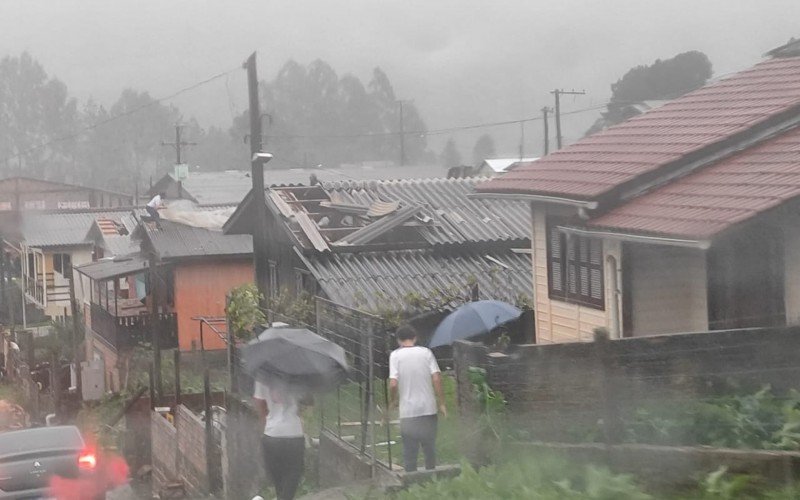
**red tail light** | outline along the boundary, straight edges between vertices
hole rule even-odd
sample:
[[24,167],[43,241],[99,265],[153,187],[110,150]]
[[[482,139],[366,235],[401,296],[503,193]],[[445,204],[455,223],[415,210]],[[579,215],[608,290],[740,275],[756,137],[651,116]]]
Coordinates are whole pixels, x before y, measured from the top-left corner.
[[78,460],[79,468],[82,470],[93,470],[96,468],[97,462],[96,456],[93,452],[89,451],[83,451],[79,456]]

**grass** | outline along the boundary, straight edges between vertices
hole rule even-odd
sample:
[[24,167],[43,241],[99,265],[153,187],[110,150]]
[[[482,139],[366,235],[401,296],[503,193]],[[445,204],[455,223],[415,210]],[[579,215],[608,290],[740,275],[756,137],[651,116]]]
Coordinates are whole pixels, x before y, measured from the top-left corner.
[[[361,421],[361,406],[365,393],[360,393],[358,384],[350,383],[340,387],[338,391],[317,398],[315,407],[304,411],[304,423],[307,434],[313,437],[318,437],[323,418],[327,427],[337,432],[341,421],[341,436],[353,436],[353,444],[359,447],[361,440],[361,427],[357,425],[346,425]],[[460,445],[464,440],[458,414],[456,394],[456,383],[453,377],[446,375],[442,378],[448,417],[439,417],[437,439],[437,461],[442,464],[448,463],[452,464],[459,463],[463,456]],[[378,380],[375,386],[375,402],[380,409],[376,411],[375,421],[380,423],[375,428],[376,456],[380,460],[388,464],[390,452],[392,464],[398,464],[402,455],[402,441],[398,424],[390,424],[387,441],[387,428],[382,422],[383,417],[382,413],[386,407],[386,400],[383,381]],[[396,408],[391,414],[394,420],[397,416]],[[395,443],[390,446],[386,445],[386,441]]]
[[21,386],[5,382],[0,384],[0,399],[5,400],[13,404],[22,405],[24,401]]

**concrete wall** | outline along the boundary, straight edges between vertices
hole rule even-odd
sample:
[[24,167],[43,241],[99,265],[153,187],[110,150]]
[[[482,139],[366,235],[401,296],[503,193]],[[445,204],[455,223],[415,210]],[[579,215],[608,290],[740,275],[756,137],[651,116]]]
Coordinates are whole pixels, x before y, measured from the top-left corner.
[[319,453],[318,457],[319,463],[319,488],[326,488],[351,483],[357,481],[372,478],[372,466],[366,457],[362,457],[350,446],[344,443],[329,432],[323,430],[320,435]]
[[[174,305],[178,320],[178,333],[180,350],[200,349],[200,322],[191,318],[202,316],[211,317],[224,317],[226,294],[235,287],[254,281],[254,273],[252,265],[252,258],[233,260],[216,260],[212,262],[201,262],[182,264],[174,268]],[[225,349],[227,344],[216,334],[204,326],[204,349]]]
[[703,250],[651,245],[640,245],[632,244],[626,246],[625,258],[630,260],[627,264],[631,274],[629,278],[631,289],[630,333],[634,336],[640,336],[667,333],[704,331],[708,329],[707,285],[706,270],[706,256]]
[[593,432],[599,432],[598,422],[615,426],[641,408],[677,404],[718,395],[756,391],[768,384],[779,395],[800,387],[800,327],[779,329],[737,330],[665,335],[594,342],[519,346],[507,354],[491,353],[483,345],[461,341],[455,345],[454,357],[461,411],[466,415],[475,410],[467,368],[474,366],[486,367],[489,386],[502,392],[509,402],[510,416],[520,428],[529,431],[533,437],[551,440],[584,440]]
[[[613,329],[613,309],[620,310],[620,301],[615,300],[617,295],[612,288],[613,280],[609,280],[608,271],[604,267],[605,305],[604,310],[566,302],[560,299],[550,299],[548,288],[547,247],[547,228],[546,223],[547,213],[545,209],[533,208],[532,212],[533,228],[532,241],[536,328],[536,338],[538,343],[554,343],[592,340],[592,329],[599,327]],[[603,248],[603,260],[605,264],[610,256],[620,263],[621,245],[617,242],[605,241]]]

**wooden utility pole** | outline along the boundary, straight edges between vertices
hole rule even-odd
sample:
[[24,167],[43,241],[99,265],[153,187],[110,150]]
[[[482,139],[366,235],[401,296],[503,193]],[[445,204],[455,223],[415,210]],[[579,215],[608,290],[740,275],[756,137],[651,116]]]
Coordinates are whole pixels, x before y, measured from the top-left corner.
[[81,361],[79,335],[80,330],[79,319],[79,309],[75,294],[74,276],[75,272],[71,269],[72,276],[69,279],[69,291],[72,319],[71,344],[73,357],[72,361],[76,371],[76,390],[79,400],[82,401],[82,380]]
[[179,165],[183,163],[182,158],[182,148],[189,146],[197,145],[197,143],[189,142],[182,140],[182,132],[183,126],[179,124],[175,124],[175,142],[166,142],[162,141],[161,144],[163,146],[171,146],[175,149],[176,155],[176,165]]
[[543,128],[544,132],[543,143],[544,147],[543,150],[543,155],[549,154],[549,121],[548,116],[551,109],[545,106],[541,110],[543,114]]
[[161,367],[161,327],[162,323],[159,316],[159,287],[157,271],[157,264],[155,256],[151,255],[149,262],[149,269],[148,273],[150,289],[150,323],[151,343],[153,351],[153,379],[154,389],[151,393],[159,403],[163,395],[163,389]]
[[244,65],[247,71],[250,123],[251,169],[252,188],[254,208],[252,212],[254,217],[253,230],[254,264],[256,284],[266,306],[266,300],[270,297],[267,239],[266,234],[267,211],[265,198],[264,165],[268,159],[259,155],[262,151],[262,118],[259,101],[256,53],[250,55]]
[[573,90],[567,91],[556,89],[551,92],[555,97],[555,115],[557,143],[557,149],[561,149],[562,147],[561,113],[560,106],[560,95],[585,95],[585,91],[577,91]]

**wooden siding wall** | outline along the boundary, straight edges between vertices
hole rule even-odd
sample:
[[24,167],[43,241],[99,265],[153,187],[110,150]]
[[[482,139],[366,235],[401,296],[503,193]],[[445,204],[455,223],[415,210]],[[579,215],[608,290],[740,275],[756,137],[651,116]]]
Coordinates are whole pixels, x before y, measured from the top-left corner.
[[787,325],[796,325],[800,324],[800,216],[792,215],[784,225],[785,263],[785,299],[786,321]]
[[632,307],[630,314],[631,321],[630,332],[633,336],[642,336],[669,333],[707,331],[708,327],[706,264],[705,252],[701,250],[663,246],[638,244],[626,244],[626,258],[630,259],[630,289]]
[[606,305],[605,310],[569,303],[559,300],[549,298],[548,287],[546,228],[546,212],[538,207],[532,211],[533,229],[532,239],[533,253],[534,290],[536,305],[536,335],[537,343],[554,343],[593,340],[593,328],[604,327],[612,329],[611,305],[615,302],[615,291],[611,289],[612,280],[609,279],[606,263],[609,256],[613,257],[620,263],[621,245],[616,242],[604,241],[603,253],[605,297]]
[[[243,284],[255,282],[252,262],[250,258],[225,261],[199,262],[182,264],[174,267],[174,305],[178,318],[178,330],[179,346],[181,350],[200,349],[200,322],[191,318],[200,316],[215,317],[224,317],[226,295],[231,289]],[[204,327],[204,345],[206,349],[223,349],[227,344],[212,331],[207,331]]]

